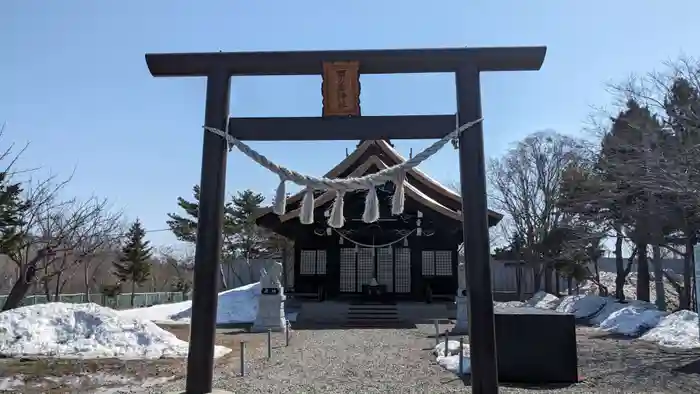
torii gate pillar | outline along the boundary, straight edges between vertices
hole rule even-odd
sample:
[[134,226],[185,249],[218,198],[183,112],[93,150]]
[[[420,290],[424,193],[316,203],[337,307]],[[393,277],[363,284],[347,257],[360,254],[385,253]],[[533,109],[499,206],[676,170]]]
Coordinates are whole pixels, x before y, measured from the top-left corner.
[[[455,73],[459,126],[481,117],[480,88],[480,73],[484,71],[519,71],[540,69],[546,53],[546,47],[502,47],[498,48],[466,48],[390,50],[280,52],[197,53],[193,54],[146,54],[146,60],[151,74],[156,77],[177,77],[192,76],[207,77],[205,126],[225,130],[227,123],[231,76],[254,75],[324,75],[324,64],[340,63],[357,68],[359,74],[420,73]],[[482,121],[460,135],[459,154],[464,238],[470,306],[470,345],[472,372],[472,392],[482,394],[498,394],[498,381],[490,265],[483,130]],[[191,327],[186,389],[188,394],[204,394],[212,391],[214,345],[224,200],[227,144],[224,139],[212,133],[204,132],[199,215],[197,234]],[[228,133],[240,140],[313,140],[413,139],[441,138],[455,128],[454,115],[406,116],[360,116],[359,108],[343,117],[293,118],[228,118]]]

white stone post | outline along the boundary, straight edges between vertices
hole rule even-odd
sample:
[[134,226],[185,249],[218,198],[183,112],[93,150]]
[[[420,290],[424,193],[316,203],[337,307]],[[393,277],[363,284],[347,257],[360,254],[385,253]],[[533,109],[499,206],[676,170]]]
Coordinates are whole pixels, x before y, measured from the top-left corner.
[[469,330],[468,302],[466,284],[466,278],[465,274],[466,268],[464,262],[460,262],[458,265],[458,288],[455,300],[457,308],[456,315],[456,322],[452,332],[455,333],[460,333],[467,334]]
[[261,278],[260,282],[261,286],[261,294],[258,301],[258,310],[256,318],[252,328],[252,332],[265,332],[269,330],[279,332],[286,330],[287,324],[285,313],[284,302],[286,298],[280,282],[280,278],[282,267],[280,263],[276,262]]

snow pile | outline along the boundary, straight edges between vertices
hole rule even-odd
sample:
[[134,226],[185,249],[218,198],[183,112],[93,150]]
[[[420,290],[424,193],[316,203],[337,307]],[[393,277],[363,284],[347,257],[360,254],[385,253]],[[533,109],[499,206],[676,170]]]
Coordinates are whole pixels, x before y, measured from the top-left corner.
[[460,358],[462,356],[463,362],[461,374],[469,374],[471,370],[470,366],[469,351],[469,344],[464,344],[462,353],[460,356],[460,346],[458,341],[449,340],[447,344],[447,355],[445,355],[445,345],[444,340],[435,346],[432,352],[436,357],[436,362],[441,366],[449,371],[459,374]]
[[[37,356],[71,358],[108,358],[149,359],[186,357],[188,353],[188,343],[183,341],[149,321],[123,316],[112,309],[93,304],[48,303],[23,307],[0,313],[0,356]],[[225,354],[231,350],[217,346],[215,350],[216,358]]]
[[16,375],[13,377],[6,377],[4,378],[0,377],[0,392],[4,392],[8,391],[10,392],[24,388],[25,386],[24,375]]
[[189,316],[180,315],[183,311],[191,309],[192,301],[185,301],[176,303],[155,305],[154,306],[117,311],[121,316],[131,318],[138,318],[151,321],[155,323],[166,324],[178,323],[187,324],[189,323]]
[[[678,293],[669,280],[664,276],[663,280],[665,297],[669,309],[673,309],[679,306],[679,297]],[[623,288],[624,298],[633,300],[637,298],[636,288],[637,284],[637,272],[631,272],[626,278]],[[601,271],[599,273],[601,284],[606,287],[611,295],[614,295],[616,287],[616,278],[617,274],[613,272]],[[579,294],[599,294],[598,285],[589,280],[581,284],[578,288]],[[656,286],[654,280],[654,274],[650,271],[650,300],[653,304],[656,300]],[[669,269],[663,270],[677,280],[682,282],[682,276]]]
[[681,310],[662,318],[656,326],[640,337],[643,340],[656,343],[662,346],[676,348],[688,349],[700,347],[700,343],[698,327],[698,314],[687,310]]
[[609,296],[607,304],[595,315],[587,322],[592,325],[597,326],[601,325],[606,319],[614,313],[620,310],[629,306],[636,306],[645,309],[656,309],[655,305],[652,304],[645,301],[636,300],[628,302],[619,302],[615,299]]
[[651,305],[646,303],[632,303],[628,304],[612,303],[608,305],[621,306],[610,313],[600,323],[599,328],[604,331],[612,333],[624,335],[632,337],[636,337],[645,331],[656,326],[666,313],[658,310]]
[[561,301],[557,296],[541,291],[536,293],[533,297],[526,301],[524,306],[534,307],[542,309],[546,309],[553,310],[558,306]]
[[[221,292],[218,296],[217,319],[217,324],[254,323],[256,319],[261,288],[260,282]],[[119,311],[122,316],[144,319],[163,324],[170,324],[174,323],[185,324],[190,322],[192,307],[192,300],[177,303],[158,305],[145,308],[141,308]],[[287,315],[287,320],[294,321],[297,313],[291,313]]]
[[[261,291],[261,286],[259,282],[247,285],[219,293],[218,299],[217,318],[217,324],[244,323],[251,323],[255,321],[257,315],[258,305],[258,301]],[[172,319],[178,321],[189,320],[191,316],[191,301],[187,308],[171,316]]]
[[516,301],[498,302],[494,301],[494,306],[496,307],[511,308],[516,308],[525,306],[525,302],[520,301]]
[[576,319],[585,320],[590,319],[602,310],[606,306],[610,299],[594,295],[576,295],[572,296],[563,297],[555,310],[562,313],[570,313],[574,315]]
[[[460,345],[459,341],[451,340],[447,340],[447,355],[455,355],[459,354]],[[445,342],[446,341],[442,340],[433,348],[432,353],[436,356],[445,356]],[[463,346],[465,350],[464,349],[464,354],[469,354],[469,349],[468,344],[465,343]]]

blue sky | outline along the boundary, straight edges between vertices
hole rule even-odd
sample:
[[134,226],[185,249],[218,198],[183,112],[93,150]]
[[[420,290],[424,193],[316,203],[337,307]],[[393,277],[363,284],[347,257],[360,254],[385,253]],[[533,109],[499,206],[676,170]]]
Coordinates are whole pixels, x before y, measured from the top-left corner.
[[[351,2],[258,0],[170,1],[3,0],[0,4],[0,122],[8,122],[2,144],[31,142],[19,165],[67,176],[77,170],[66,192],[83,198],[94,194],[109,198],[132,219],[139,217],[150,230],[165,228],[166,213],[176,211],[176,196],[191,196],[191,186],[199,181],[205,84],[203,79],[155,79],[148,73],[143,54],[150,52],[178,52],[347,49],[546,45],[549,49],[541,72],[491,73],[481,78],[486,152],[489,157],[501,155],[511,143],[532,132],[547,129],[580,136],[593,107],[611,104],[605,83],[623,80],[631,73],[645,73],[682,54],[700,56],[696,16],[700,13],[700,2],[689,0],[659,1],[447,0],[437,1],[355,0]],[[456,106],[452,75],[427,74],[423,75],[364,76],[362,80],[363,115],[454,113]],[[254,77],[233,79],[231,113],[237,116],[318,116],[321,110],[320,77]],[[353,149],[355,141],[295,143],[254,143],[255,147],[279,163],[305,173],[320,175],[344,157],[346,148]],[[278,179],[235,151],[229,155],[227,193],[250,188],[271,197]],[[457,154],[450,147],[421,167],[439,181],[449,183],[458,179]],[[397,148],[404,154],[424,148],[430,141],[396,141]],[[149,234],[154,243],[171,244],[175,240],[167,231]]]

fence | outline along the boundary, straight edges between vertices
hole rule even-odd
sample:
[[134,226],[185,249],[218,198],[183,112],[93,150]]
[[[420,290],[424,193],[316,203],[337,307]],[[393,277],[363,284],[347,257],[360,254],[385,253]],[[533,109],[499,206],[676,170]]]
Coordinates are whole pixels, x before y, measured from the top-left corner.
[[250,284],[260,280],[260,273],[262,269],[269,270],[272,265],[280,259],[252,259],[248,260],[242,259],[235,259],[225,262],[222,266],[222,270],[226,283],[228,289],[234,288]]
[[[132,308],[131,303],[131,294],[122,294],[116,297],[108,297],[101,294],[90,294],[89,296],[85,294],[62,294],[57,299],[51,301],[69,303],[85,303],[90,302],[116,309],[127,309]],[[160,304],[172,303],[184,301],[186,298],[181,292],[161,292],[159,293],[136,293],[134,296],[134,308],[139,307],[145,307]],[[41,295],[26,296],[22,302],[22,306],[41,304],[49,302],[46,296]],[[4,304],[7,297],[6,295],[0,295],[0,305]]]
[[[535,291],[535,273],[533,268],[521,263],[509,261],[492,260],[491,265],[492,287],[494,294],[499,296],[500,300],[517,300],[518,298],[531,296]],[[560,277],[556,275],[552,275],[552,289],[559,289],[563,291],[569,287],[568,279]],[[544,289],[545,279],[543,274],[540,279],[540,289]],[[570,283],[573,287],[577,286],[577,281]]]

